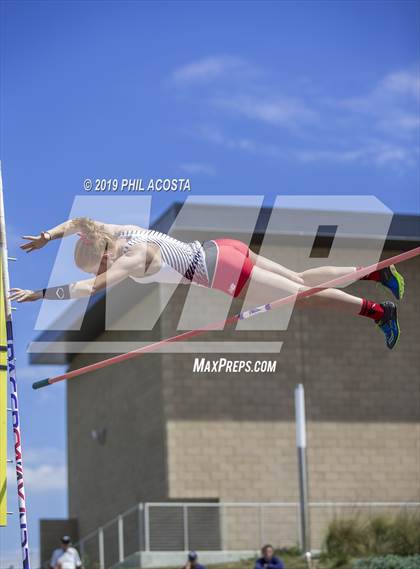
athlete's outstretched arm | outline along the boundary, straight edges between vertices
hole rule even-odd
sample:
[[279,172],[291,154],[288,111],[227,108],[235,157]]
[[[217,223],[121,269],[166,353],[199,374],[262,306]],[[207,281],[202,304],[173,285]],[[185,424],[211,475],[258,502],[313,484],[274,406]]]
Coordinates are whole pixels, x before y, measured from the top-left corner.
[[39,235],[26,235],[21,237],[28,242],[20,246],[22,250],[26,251],[28,253],[43,247],[51,240],[61,238],[65,236],[74,234],[81,230],[80,219],[70,219],[48,230],[41,231]]
[[[79,217],[64,222],[44,232],[47,236],[48,241],[62,238],[66,236],[74,234],[78,232],[83,232],[87,218]],[[137,230],[142,228],[135,225],[122,225],[112,224],[90,219],[90,223],[93,223],[96,228],[104,230],[111,235],[118,233],[125,230]]]
[[[21,249],[28,253],[41,248],[45,246],[49,241],[59,239],[83,231],[86,218],[75,218],[66,221],[50,229],[43,231],[41,231],[39,235],[26,235],[21,237],[28,242],[21,245]],[[99,228],[103,229],[111,235],[117,234],[125,230],[137,230],[142,229],[138,226],[132,225],[119,225],[100,222],[101,221],[89,220],[92,222]]]
[[108,270],[97,276],[89,279],[83,280],[68,284],[35,291],[25,289],[13,288],[10,291],[10,300],[20,303],[45,299],[50,300],[65,300],[86,297],[95,294],[104,289],[112,286],[126,279],[134,268],[138,271],[141,266],[141,260],[139,252],[137,255],[125,255],[119,258]]

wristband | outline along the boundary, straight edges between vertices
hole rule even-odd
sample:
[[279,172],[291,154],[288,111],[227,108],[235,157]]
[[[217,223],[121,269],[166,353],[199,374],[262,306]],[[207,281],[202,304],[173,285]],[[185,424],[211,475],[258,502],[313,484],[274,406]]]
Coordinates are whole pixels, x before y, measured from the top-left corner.
[[48,241],[51,241],[52,240],[52,236],[50,232],[48,231],[43,231],[42,234],[43,232],[44,236],[48,235]]
[[42,289],[42,297],[49,300],[66,300],[71,298],[70,290],[69,285],[64,285],[60,286],[47,288]]

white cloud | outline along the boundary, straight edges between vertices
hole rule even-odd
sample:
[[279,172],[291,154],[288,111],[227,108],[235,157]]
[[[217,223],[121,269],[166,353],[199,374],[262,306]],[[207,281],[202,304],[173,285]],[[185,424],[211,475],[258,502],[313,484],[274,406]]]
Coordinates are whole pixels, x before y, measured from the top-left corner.
[[[203,139],[229,150],[305,163],[326,161],[338,164],[359,164],[404,169],[416,167],[419,153],[417,138],[420,127],[419,105],[420,101],[420,77],[418,68],[399,69],[384,75],[358,95],[351,97],[327,97],[317,94],[316,89],[311,89],[311,95],[306,91],[299,90],[299,85],[288,84],[288,93],[259,70],[257,82],[255,73],[245,78],[245,73],[253,69],[243,60],[227,55],[205,58],[181,67],[172,76],[180,83],[207,81],[205,96],[196,100],[207,108],[211,105],[213,118],[218,111],[224,123],[224,131],[212,126],[206,126],[195,131]],[[258,131],[249,132],[251,120],[274,128],[270,133],[265,127],[264,140],[258,140]],[[242,135],[238,136],[235,125],[226,123],[226,114],[247,119],[240,126]],[[184,164],[184,170],[192,173],[206,173],[202,165]],[[287,130],[287,138],[282,138],[283,130]],[[295,97],[289,93],[299,93]]]
[[[67,469],[65,465],[65,457],[64,450],[53,447],[26,447],[24,455],[24,469],[25,485],[29,492],[34,493],[41,493],[51,491],[65,491],[67,488]],[[14,464],[8,464],[8,480],[9,484],[15,484],[15,469]],[[13,453],[9,453],[11,457]]]
[[198,130],[199,136],[216,145],[221,146],[229,150],[239,150],[253,154],[257,154],[280,158],[281,157],[286,158],[289,152],[278,146],[269,144],[261,143],[252,139],[244,137],[231,137],[226,135],[218,128],[210,126],[203,126]]
[[388,131],[391,135],[405,136],[417,133],[420,127],[420,117],[414,113],[410,114],[394,109],[392,112],[386,113],[378,117],[377,126],[379,130]]
[[372,141],[369,145],[345,149],[323,150],[325,149],[303,151],[297,152],[296,156],[298,160],[305,163],[322,161],[340,163],[350,163],[373,164],[377,166],[414,166],[417,162],[419,158],[419,148],[406,148],[402,146],[379,141]]
[[55,447],[28,447],[25,451],[25,464],[32,466],[38,466],[41,464],[49,463],[55,465],[60,465],[64,464],[65,460],[65,452],[63,449]]
[[27,468],[25,472],[26,484],[29,489],[34,492],[45,492],[57,490],[66,490],[67,486],[67,469],[63,466],[56,467],[49,465],[45,465],[35,468]]
[[419,113],[420,93],[420,76],[418,70],[403,70],[385,75],[372,89],[362,96],[345,99],[337,102],[337,106],[344,108],[356,115],[364,116],[364,120],[370,119],[370,125],[378,130],[386,131],[394,137],[404,136],[411,133],[416,134],[420,125]]
[[256,148],[255,142],[245,138],[237,138],[228,136],[218,128],[211,126],[204,126],[198,129],[199,135],[206,140],[216,145],[222,146],[230,150],[240,149],[249,151],[254,152]]
[[219,97],[213,100],[213,104],[221,108],[228,109],[251,119],[255,119],[276,126],[280,126],[294,128],[304,124],[313,123],[318,120],[318,113],[309,107],[303,100],[282,96],[273,97],[261,96],[253,96],[244,94],[234,97]]
[[16,367],[16,373],[18,380],[34,380],[34,381],[43,377],[49,377],[61,373],[65,368],[64,366],[42,365],[28,365]]
[[268,144],[250,139],[230,137],[224,134],[221,130],[214,127],[205,126],[199,130],[200,136],[212,143],[232,151],[239,150],[252,154],[261,155],[272,158],[293,160],[303,163],[327,162],[341,164],[357,163],[366,165],[371,164],[376,166],[411,167],[416,165],[420,157],[420,149],[416,147],[407,147],[373,139],[363,144],[331,149],[327,148],[299,150],[284,148],[278,145]]
[[180,165],[181,170],[187,173],[188,175],[199,174],[213,175],[215,172],[214,168],[211,165],[203,163],[190,162],[188,163],[184,163]]
[[[66,467],[62,466],[43,465],[35,468],[24,466],[24,473],[25,487],[29,493],[40,493],[52,491],[65,491],[67,488],[67,471]],[[15,472],[13,466],[8,466],[8,480],[14,483]]]
[[416,100],[420,100],[420,76],[418,68],[417,70],[402,70],[386,75],[378,87],[391,94],[404,95],[412,96]]
[[204,83],[211,82],[220,78],[235,75],[249,74],[252,68],[242,59],[234,56],[224,55],[218,56],[209,56],[182,66],[172,72],[172,76],[177,84],[190,84],[195,82]]

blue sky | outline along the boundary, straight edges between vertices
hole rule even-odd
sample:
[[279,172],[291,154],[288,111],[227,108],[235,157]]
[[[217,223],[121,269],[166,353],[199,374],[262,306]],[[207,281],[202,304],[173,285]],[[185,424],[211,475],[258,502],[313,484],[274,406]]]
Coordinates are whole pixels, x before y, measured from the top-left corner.
[[[193,195],[262,194],[269,205],[277,194],[374,194],[395,212],[419,212],[419,2],[241,2],[228,2],[28,2],[10,1],[1,3],[1,148],[10,252],[21,257],[11,268],[12,285],[39,289],[48,279],[57,249],[56,244],[29,257],[18,253],[19,234],[38,232],[67,218],[76,195],[84,195],[82,184],[85,178],[155,177],[191,177]],[[35,394],[30,388],[31,380],[48,375],[51,370],[29,367],[25,348],[33,338],[39,305],[20,306],[15,318],[32,543],[38,549],[38,518],[66,516],[64,385]],[[14,518],[7,530],[0,533],[3,560],[13,563],[19,545]],[[183,200],[183,194],[154,194],[152,218],[168,207],[174,199]],[[15,510],[14,488],[11,484],[10,508]]]

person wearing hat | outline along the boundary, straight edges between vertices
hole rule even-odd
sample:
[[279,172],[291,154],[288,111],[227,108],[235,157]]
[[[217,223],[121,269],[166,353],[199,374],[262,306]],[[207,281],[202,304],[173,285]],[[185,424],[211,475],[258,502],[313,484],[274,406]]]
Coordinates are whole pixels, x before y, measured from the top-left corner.
[[198,562],[198,556],[196,552],[192,551],[190,551],[188,555],[188,559],[186,564],[183,569],[205,569],[205,567],[199,563]]
[[66,535],[61,538],[61,547],[56,549],[53,553],[51,558],[50,565],[50,569],[82,569],[82,563],[78,552],[75,548],[71,546],[71,538]]

